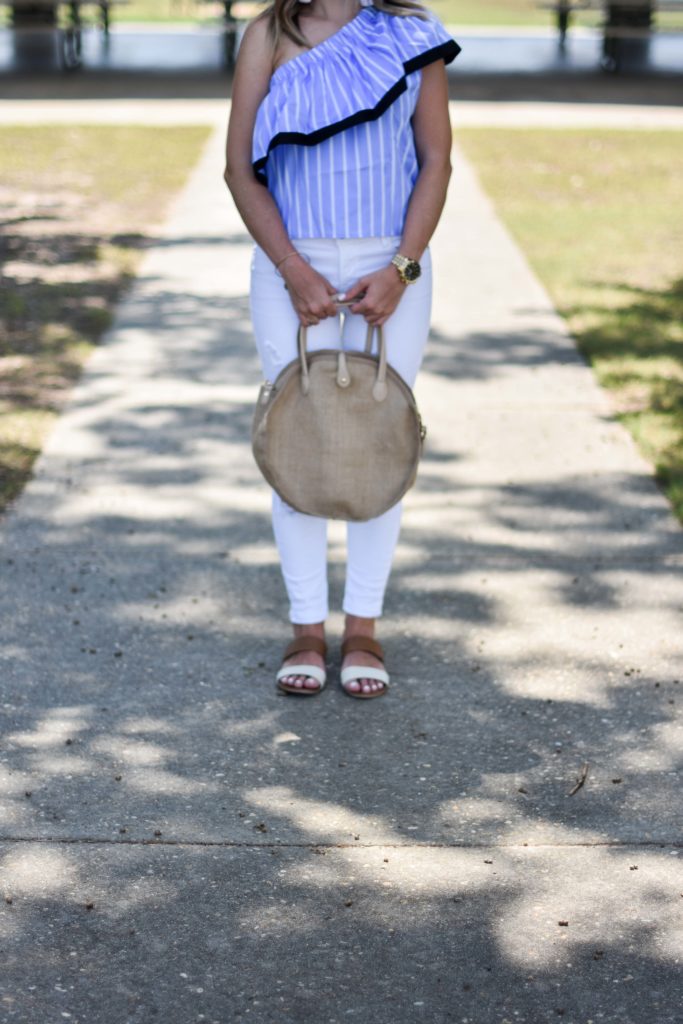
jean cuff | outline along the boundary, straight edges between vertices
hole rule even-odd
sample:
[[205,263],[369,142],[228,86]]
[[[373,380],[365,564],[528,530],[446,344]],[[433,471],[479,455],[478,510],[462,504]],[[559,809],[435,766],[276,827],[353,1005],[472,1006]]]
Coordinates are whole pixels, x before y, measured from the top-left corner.
[[383,612],[383,601],[359,600],[350,600],[345,599],[342,606],[344,614],[357,616],[364,618],[380,618]]
[[292,624],[308,625],[315,624],[326,621],[329,615],[329,607],[326,605],[290,605],[289,615],[289,619]]

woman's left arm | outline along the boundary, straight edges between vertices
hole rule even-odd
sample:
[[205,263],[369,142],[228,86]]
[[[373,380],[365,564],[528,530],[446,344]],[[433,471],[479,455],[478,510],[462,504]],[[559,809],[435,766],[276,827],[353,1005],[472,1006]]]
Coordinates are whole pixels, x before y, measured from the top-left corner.
[[[422,68],[420,89],[412,121],[417,156],[420,169],[409,200],[399,249],[400,253],[419,262],[439,221],[444,205],[452,168],[450,159],[452,136],[448,105],[448,85],[445,64],[441,59]],[[365,291],[365,297],[350,308],[351,312],[362,314],[369,323],[383,325],[396,307],[407,286],[402,282],[396,268],[391,263],[378,271],[366,275],[347,291],[346,297],[351,299]]]
[[448,84],[445,64],[440,59],[422,69],[422,81],[412,123],[420,171],[409,201],[399,250],[402,254],[419,261],[433,234],[443,210],[452,169],[450,157],[452,146],[452,130],[450,122],[448,103]]

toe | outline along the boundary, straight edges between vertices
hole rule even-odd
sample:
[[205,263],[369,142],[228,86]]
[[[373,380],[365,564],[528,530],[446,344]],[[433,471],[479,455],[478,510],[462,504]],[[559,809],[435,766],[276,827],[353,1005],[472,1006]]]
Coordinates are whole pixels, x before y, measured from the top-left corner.
[[303,690],[316,690],[320,689],[320,684],[316,678],[306,675],[298,675],[294,674],[281,677],[281,683],[290,689]]
[[384,687],[382,681],[371,678],[363,680],[363,693],[376,694]]

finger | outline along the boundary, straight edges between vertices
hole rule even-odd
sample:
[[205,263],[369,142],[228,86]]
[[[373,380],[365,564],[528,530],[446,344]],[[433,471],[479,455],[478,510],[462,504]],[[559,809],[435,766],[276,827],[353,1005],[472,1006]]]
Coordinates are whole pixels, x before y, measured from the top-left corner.
[[315,317],[317,321],[336,315],[337,310],[333,303],[330,303],[329,305],[316,308],[315,312],[310,315]]
[[321,280],[327,294],[331,296],[336,295],[338,290],[323,274],[319,275]]
[[367,279],[361,278],[346,291],[344,297],[347,300],[351,300],[357,297],[367,289],[368,285]]

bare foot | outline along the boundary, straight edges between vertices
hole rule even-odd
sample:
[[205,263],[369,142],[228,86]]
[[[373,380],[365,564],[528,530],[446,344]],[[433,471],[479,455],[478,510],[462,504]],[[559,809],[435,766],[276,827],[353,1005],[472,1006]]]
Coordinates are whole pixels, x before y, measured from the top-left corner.
[[[282,668],[290,664],[309,665],[315,666],[324,670],[326,668],[324,658],[320,655],[313,651],[302,651],[283,661]],[[284,685],[299,689],[318,690],[322,687],[318,680],[311,676],[298,674],[281,677],[281,681]],[[319,637],[321,641],[325,639],[325,627],[323,623],[308,625],[301,625],[297,624],[293,626],[295,638],[305,635]]]
[[[362,636],[374,639],[375,625],[375,619],[362,618],[357,616],[347,615],[346,619],[343,639],[353,636]],[[384,663],[378,658],[368,652],[360,651],[355,651],[350,653],[343,659],[342,668],[361,666],[384,669]],[[386,688],[382,681],[372,678],[360,678],[348,682],[343,688],[352,693],[374,694]]]

